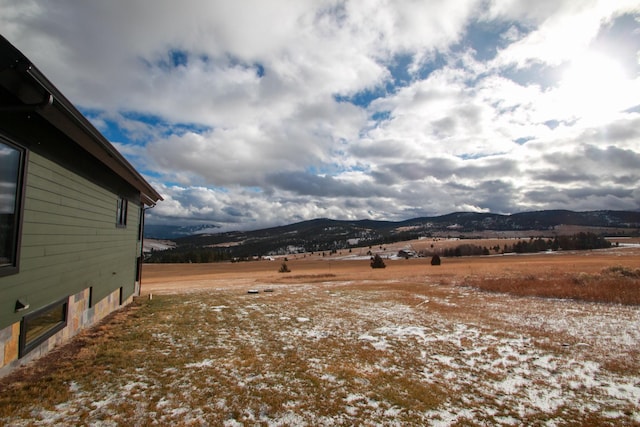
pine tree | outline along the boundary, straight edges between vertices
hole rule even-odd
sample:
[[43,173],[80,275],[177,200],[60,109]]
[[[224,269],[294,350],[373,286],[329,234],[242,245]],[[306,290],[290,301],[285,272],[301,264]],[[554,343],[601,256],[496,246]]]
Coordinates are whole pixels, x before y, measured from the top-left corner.
[[280,273],[288,273],[292,271],[288,268],[288,267],[285,261],[281,265],[280,269],[277,271]]
[[376,254],[371,260],[371,268],[385,268],[386,266],[383,260],[380,256],[381,255]]

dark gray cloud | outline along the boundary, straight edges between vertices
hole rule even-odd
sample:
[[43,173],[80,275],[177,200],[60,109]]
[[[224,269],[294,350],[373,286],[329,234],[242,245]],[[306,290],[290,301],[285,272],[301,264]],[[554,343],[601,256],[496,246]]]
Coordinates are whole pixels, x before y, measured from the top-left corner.
[[280,172],[269,175],[265,178],[265,184],[273,186],[280,190],[291,192],[296,194],[323,197],[347,197],[352,198],[379,197],[384,195],[384,187],[377,187],[369,183],[356,183],[343,181],[330,176],[319,176],[315,174],[300,172]]
[[569,205],[570,200],[565,191],[552,186],[545,186],[524,192],[522,196],[525,203],[536,206],[540,206],[544,209],[551,208],[555,206]]
[[593,146],[585,146],[584,153],[586,158],[601,165],[606,168],[611,168],[615,171],[631,171],[636,170],[640,171],[640,152],[634,151],[630,149],[623,149],[610,145],[605,148],[601,148]]
[[532,175],[536,179],[556,182],[560,184],[573,183],[582,183],[586,186],[596,185],[598,181],[610,179],[616,180],[618,176],[623,176],[626,181],[632,180],[631,175],[640,178],[640,152],[629,149],[625,149],[610,145],[599,147],[590,144],[577,146],[574,152],[554,152],[546,153],[542,157],[549,165],[553,166]]
[[640,136],[640,115],[636,114],[632,114],[631,117],[614,121],[604,126],[595,128],[588,129],[580,138],[586,142],[595,142],[597,143],[617,141],[621,142],[637,140]]
[[487,158],[476,160],[464,160],[452,158],[428,158],[421,162],[411,162],[395,163],[382,166],[375,176],[382,182],[415,181],[431,178],[435,178],[442,181],[459,180],[471,180],[475,182],[494,177],[504,177],[511,176],[517,173],[518,167],[517,162],[512,159],[501,157],[503,158]]
[[403,181],[415,181],[422,180],[429,177],[433,177],[439,179],[445,179],[450,177],[456,171],[455,162],[449,159],[427,159],[422,163],[412,162],[408,162],[385,165],[382,169],[386,171],[387,175],[391,175]]
[[598,210],[602,209],[623,210],[636,210],[640,209],[640,205],[637,191],[616,188],[580,189],[569,190],[550,186],[526,192],[524,197],[532,203],[544,209],[564,209],[567,205],[576,206],[572,209],[579,210]]
[[597,176],[586,174],[588,173],[581,173],[570,170],[561,170],[549,168],[549,169],[538,171],[532,174],[531,177],[532,178],[539,182],[550,182],[564,185],[569,184],[592,185],[593,181],[597,180]]
[[456,206],[476,207],[474,210],[501,213],[516,212],[520,196],[516,187],[511,183],[507,181],[497,179],[495,180],[484,180],[475,182],[473,186],[463,184],[455,182],[449,182],[444,185],[445,191]]

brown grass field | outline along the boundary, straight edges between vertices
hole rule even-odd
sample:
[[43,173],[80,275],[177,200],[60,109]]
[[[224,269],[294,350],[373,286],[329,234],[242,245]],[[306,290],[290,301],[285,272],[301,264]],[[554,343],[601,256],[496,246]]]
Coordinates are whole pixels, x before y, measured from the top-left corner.
[[[637,246],[585,252],[442,259],[442,266],[431,266],[428,259],[385,259],[385,269],[370,269],[368,259],[348,259],[361,253],[287,256],[290,273],[277,273],[283,260],[209,264],[145,264],[142,289],[144,296],[35,364],[26,366],[0,381],[0,425],[179,425],[263,426],[546,425],[640,425],[640,250]],[[383,255],[395,254],[400,246],[387,247]]]
[[[608,267],[621,267],[632,272],[640,267],[640,247],[590,251],[562,252],[517,255],[513,254],[477,257],[444,258],[441,266],[431,266],[427,258],[397,259],[387,259],[403,248],[419,250],[428,249],[431,241],[414,241],[370,249],[375,253],[380,253],[385,259],[386,269],[370,269],[367,248],[325,256],[318,254],[291,255],[271,261],[256,261],[233,263],[193,264],[150,264],[145,267],[142,290],[143,294],[189,291],[220,286],[250,286],[254,283],[282,283],[339,281],[366,282],[374,281],[405,280],[427,276],[433,281],[440,283],[473,285],[488,290],[507,292],[524,295],[534,295],[541,290],[541,296],[561,297],[573,297],[595,301],[640,304],[640,294],[632,287],[623,301],[614,299],[620,296],[620,289],[609,292],[610,288],[600,286],[608,279],[603,273]],[[486,246],[512,244],[514,240],[496,239],[464,240],[464,243]],[[435,244],[436,249],[454,247],[462,242],[457,240],[438,240]],[[556,281],[558,295],[547,295],[543,285]],[[285,258],[291,273],[286,274],[279,273],[278,269]],[[585,297],[584,292],[590,288],[595,292],[599,288],[598,295]],[[640,239],[620,241],[637,244]],[[621,283],[626,281],[614,276],[614,282]],[[583,295],[573,293],[582,290]],[[572,285],[580,285],[579,289]]]

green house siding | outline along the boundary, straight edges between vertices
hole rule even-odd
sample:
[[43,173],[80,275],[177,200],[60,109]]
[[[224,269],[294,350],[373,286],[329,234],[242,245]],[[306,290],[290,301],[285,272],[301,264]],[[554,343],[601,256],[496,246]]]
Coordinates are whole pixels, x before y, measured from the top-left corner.
[[[139,255],[138,229],[141,205],[139,196],[116,194],[80,176],[36,153],[31,151],[27,168],[20,261],[20,274],[0,277],[0,329],[20,320],[23,316],[67,295],[73,295],[92,286],[92,303],[96,303],[118,289],[123,288],[123,300],[135,292],[136,260]],[[129,199],[126,227],[116,227],[116,212],[117,200],[124,195]],[[29,302],[29,310],[15,313],[15,304],[18,299]]]
[[153,207],[162,197],[31,61],[0,35],[0,139],[3,145],[4,172],[12,171],[9,177],[3,177],[4,196],[1,217],[0,254],[0,377],[21,363],[35,359],[120,307],[131,302],[139,289],[136,279],[141,251],[141,223],[143,206]]

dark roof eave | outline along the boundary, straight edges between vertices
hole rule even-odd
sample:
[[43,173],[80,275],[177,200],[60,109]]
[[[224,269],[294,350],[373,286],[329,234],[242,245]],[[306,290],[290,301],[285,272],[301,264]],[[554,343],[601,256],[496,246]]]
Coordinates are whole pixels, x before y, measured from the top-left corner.
[[73,105],[27,58],[7,41],[4,37],[0,36],[0,43],[5,44],[4,48],[9,47],[11,52],[15,57],[16,62],[22,62],[21,70],[31,78],[37,85],[50,94],[51,100],[34,111],[63,132],[85,151],[96,158],[140,192],[142,196],[142,202],[147,205],[152,206],[158,201],[164,199],[113,146]]
[[53,95],[54,102],[51,107],[38,110],[39,114],[66,134],[86,151],[95,157],[137,189],[155,203],[163,198],[88,120],[51,84],[37,68],[31,67],[27,72],[48,91]]

